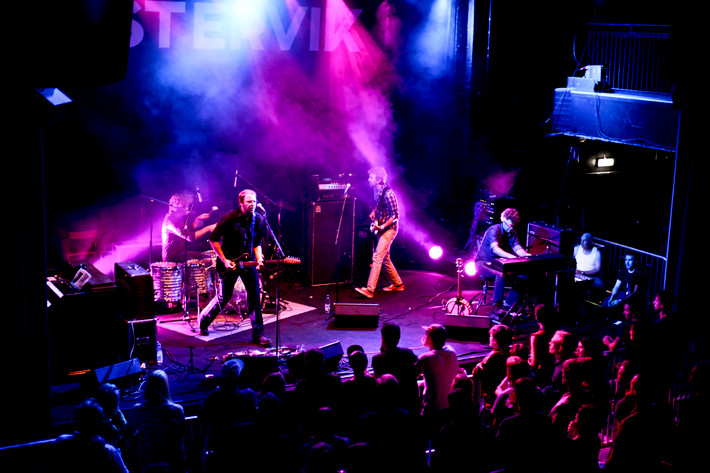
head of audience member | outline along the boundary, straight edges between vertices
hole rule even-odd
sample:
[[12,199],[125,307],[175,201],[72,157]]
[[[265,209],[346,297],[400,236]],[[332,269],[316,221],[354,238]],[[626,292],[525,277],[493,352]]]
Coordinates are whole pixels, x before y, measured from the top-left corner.
[[103,383],[97,387],[95,394],[95,398],[101,406],[107,419],[110,418],[118,412],[120,401],[120,391],[116,385],[111,383]]
[[146,401],[153,402],[162,402],[171,399],[168,376],[164,370],[157,370],[150,373],[146,379],[142,387],[143,397]]
[[285,376],[279,371],[267,374],[262,383],[261,390],[262,395],[270,393],[277,397],[278,399],[283,400],[286,394],[286,383]]
[[389,323],[384,323],[381,329],[381,352],[385,352],[389,349],[397,348],[401,335],[401,331],[399,326],[395,324]]
[[629,387],[632,379],[635,374],[632,361],[628,359],[620,362],[616,365],[617,369],[616,381],[616,390],[618,393],[625,394]]
[[508,326],[501,324],[495,324],[489,331],[489,344],[494,351],[498,351],[504,353],[508,353],[512,342],[512,330]]
[[635,254],[631,253],[630,254],[626,254],[624,260],[624,265],[628,272],[634,272],[636,268],[637,262],[637,258]]
[[100,434],[101,431],[104,424],[104,411],[96,398],[88,398],[81,402],[75,409],[74,417],[76,430],[79,434],[88,438]]
[[468,393],[472,398],[473,396],[474,384],[472,379],[468,377],[465,373],[457,373],[452,381],[451,391],[456,390],[460,390]]
[[506,360],[506,375],[510,383],[514,383],[515,381],[524,377],[533,377],[532,372],[530,366],[526,360],[521,357],[513,355],[514,356],[509,356]]
[[384,374],[378,378],[375,390],[376,401],[377,405],[380,409],[387,409],[397,407],[400,397],[400,384],[396,377],[390,374]]
[[539,412],[543,400],[542,393],[536,383],[532,378],[525,377],[516,380],[513,386],[513,400],[519,413]]
[[592,439],[597,438],[603,427],[603,421],[598,407],[594,404],[584,403],[576,413],[574,418],[570,423],[568,427],[568,437],[574,440],[583,438]]
[[438,349],[444,348],[447,338],[447,333],[445,329],[442,325],[438,324],[433,324],[425,327],[425,334],[423,340],[424,345],[428,347],[433,350]]
[[660,318],[663,318],[668,315],[672,312],[672,308],[675,303],[675,297],[673,293],[669,291],[661,291],[655,294],[653,301],[653,309],[658,313]]
[[634,321],[638,320],[637,310],[634,304],[630,302],[625,302],[623,308],[623,315],[625,320],[630,321]]
[[594,360],[598,360],[602,357],[605,350],[605,345],[599,338],[591,337],[584,337],[579,339],[575,351],[576,358],[590,358]]
[[226,390],[232,390],[238,388],[241,375],[245,365],[241,359],[237,358],[232,358],[223,364],[220,374],[220,388]]
[[317,374],[325,372],[324,366],[325,360],[325,354],[321,349],[317,348],[310,348],[305,352],[304,357],[304,362],[306,374],[309,375]]
[[549,351],[555,358],[559,362],[574,356],[575,347],[574,338],[572,334],[564,330],[557,330],[553,335],[549,343]]
[[564,382],[567,388],[568,392],[577,392],[583,389],[588,376],[587,364],[589,359],[570,358],[564,361],[562,365],[563,382]]
[[359,350],[355,350],[348,356],[350,367],[352,368],[353,372],[356,377],[365,375],[368,364],[368,359],[365,353]]

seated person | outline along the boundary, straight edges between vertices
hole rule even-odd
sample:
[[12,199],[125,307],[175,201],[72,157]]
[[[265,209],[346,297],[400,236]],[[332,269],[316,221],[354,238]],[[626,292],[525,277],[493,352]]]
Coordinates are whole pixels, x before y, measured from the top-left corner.
[[521,221],[517,209],[508,208],[501,213],[501,223],[493,225],[487,229],[475,258],[476,273],[486,277],[495,277],[494,288],[494,312],[499,316],[505,308],[514,305],[518,298],[518,291],[511,289],[504,303],[503,297],[506,284],[504,277],[498,275],[488,268],[487,263],[499,258],[511,258],[531,256],[521,245],[514,227]]
[[645,306],[644,296],[645,278],[642,272],[637,266],[637,257],[633,254],[625,254],[624,266],[619,270],[615,284],[609,297],[603,301],[602,306],[612,308],[617,306],[623,308],[626,302],[630,302],[636,306],[641,307]]
[[574,247],[573,254],[576,264],[576,272],[577,274],[591,278],[593,287],[604,288],[603,282],[600,276],[602,267],[601,252],[598,247],[594,245],[591,233],[584,233],[580,239],[580,243]]

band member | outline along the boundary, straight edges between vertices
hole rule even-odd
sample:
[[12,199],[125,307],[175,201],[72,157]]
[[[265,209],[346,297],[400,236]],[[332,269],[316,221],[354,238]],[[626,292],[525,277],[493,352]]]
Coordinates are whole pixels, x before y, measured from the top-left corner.
[[491,271],[486,264],[497,258],[511,258],[531,256],[521,245],[514,227],[521,221],[517,209],[508,208],[501,213],[501,223],[493,225],[487,229],[475,258],[476,273],[484,276],[495,277],[494,288],[494,312],[498,313],[516,303],[519,293],[514,289],[509,292],[507,299],[503,301],[506,282],[504,278]]
[[203,225],[205,220],[210,217],[209,213],[199,214],[193,221],[188,221],[195,196],[186,192],[172,195],[169,201],[169,209],[164,218],[161,231],[162,243],[162,261],[169,262],[184,262],[197,256],[198,252],[188,250],[187,243],[194,242],[214,230],[215,225]]
[[[217,268],[221,281],[221,290],[218,296],[218,303],[200,320],[200,333],[207,336],[209,326],[225,305],[232,297],[237,278],[241,278],[247,294],[247,310],[250,317],[252,329],[252,342],[264,346],[269,346],[272,341],[263,336],[264,329],[260,296],[260,286],[258,270],[263,266],[264,259],[261,244],[265,225],[263,216],[255,211],[257,200],[256,192],[246,188],[239,195],[239,207],[228,212],[220,219],[209,238],[210,243],[217,256]],[[244,261],[253,261],[258,264],[251,266],[241,266]]]
[[383,167],[376,167],[368,170],[368,184],[373,190],[375,202],[375,207],[369,216],[372,221],[371,228],[378,238],[376,247],[373,253],[372,264],[366,287],[354,288],[357,292],[368,298],[373,298],[382,267],[384,266],[387,278],[391,284],[382,290],[389,292],[393,291],[404,292],[404,284],[390,258],[390,250],[392,243],[398,232],[398,224],[399,214],[396,194],[387,184],[387,173]]

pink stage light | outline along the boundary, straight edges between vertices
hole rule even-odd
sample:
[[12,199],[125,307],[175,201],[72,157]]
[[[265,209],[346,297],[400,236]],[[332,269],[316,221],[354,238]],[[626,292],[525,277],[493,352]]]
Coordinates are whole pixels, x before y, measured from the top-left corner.
[[464,273],[468,276],[475,276],[477,271],[476,270],[475,263],[472,259],[471,261],[467,261],[464,265]]
[[436,246],[432,246],[429,250],[429,254],[430,258],[436,260],[440,259],[443,255],[443,250],[441,246],[435,245]]

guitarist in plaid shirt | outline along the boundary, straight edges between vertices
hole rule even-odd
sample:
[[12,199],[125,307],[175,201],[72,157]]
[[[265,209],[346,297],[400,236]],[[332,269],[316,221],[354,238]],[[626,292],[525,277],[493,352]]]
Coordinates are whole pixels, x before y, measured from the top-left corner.
[[399,214],[396,194],[387,184],[387,173],[383,167],[376,167],[368,170],[368,184],[373,189],[376,205],[370,214],[371,223],[371,230],[377,237],[377,244],[372,256],[372,264],[368,279],[367,286],[355,288],[357,292],[368,298],[373,298],[374,294],[382,268],[384,267],[386,277],[389,281],[390,285],[382,289],[387,292],[395,291],[399,292],[404,291],[404,284],[390,258],[390,248],[398,232],[398,224]]

